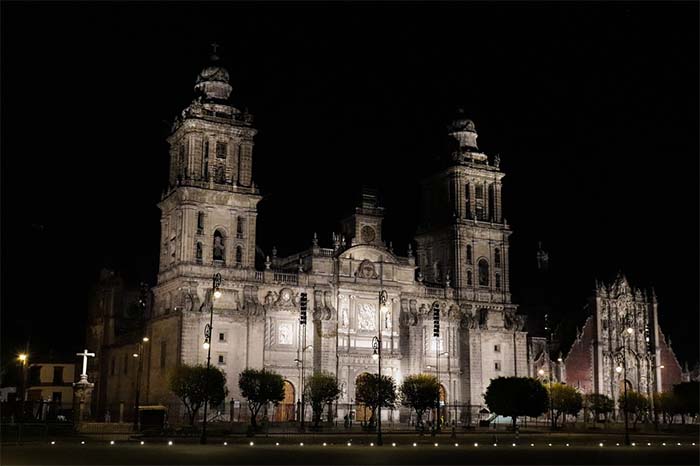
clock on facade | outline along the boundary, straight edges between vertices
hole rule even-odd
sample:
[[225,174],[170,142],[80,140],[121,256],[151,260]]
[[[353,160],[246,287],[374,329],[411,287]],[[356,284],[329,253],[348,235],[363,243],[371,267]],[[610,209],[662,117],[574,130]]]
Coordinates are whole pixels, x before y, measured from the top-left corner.
[[375,240],[375,235],[376,237],[375,231],[371,226],[367,225],[366,225],[362,227],[361,232],[361,236],[362,242],[367,243],[369,243]]

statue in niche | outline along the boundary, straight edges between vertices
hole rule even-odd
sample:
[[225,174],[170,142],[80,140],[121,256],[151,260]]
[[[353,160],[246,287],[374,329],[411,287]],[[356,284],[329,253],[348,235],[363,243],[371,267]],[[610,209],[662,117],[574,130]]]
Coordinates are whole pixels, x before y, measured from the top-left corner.
[[341,307],[341,323],[342,327],[347,327],[349,324],[348,314],[348,310],[346,306]]
[[223,238],[218,230],[214,235],[213,260],[223,261],[225,257],[225,248]]
[[392,312],[390,308],[387,308],[387,309],[384,315],[384,329],[389,330],[391,329],[392,325],[391,318],[392,320]]

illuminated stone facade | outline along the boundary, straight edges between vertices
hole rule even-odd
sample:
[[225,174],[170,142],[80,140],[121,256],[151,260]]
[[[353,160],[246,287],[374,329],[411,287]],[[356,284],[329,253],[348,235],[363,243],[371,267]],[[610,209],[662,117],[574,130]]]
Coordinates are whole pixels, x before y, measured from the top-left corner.
[[597,285],[595,296],[588,305],[590,314],[563,362],[566,382],[584,392],[605,394],[616,400],[623,389],[623,381],[627,381],[628,389],[648,395],[658,391],[670,391],[673,385],[682,382],[684,378],[682,369],[661,330],[658,321],[658,304],[654,294],[630,287],[625,277],[619,274],[617,278],[609,287],[601,283]]
[[[178,364],[205,363],[207,354],[202,344],[211,304],[212,275],[221,273],[223,296],[215,301],[211,361],[226,371],[231,398],[240,400],[236,376],[247,367],[272,369],[285,377],[289,394],[287,404],[299,398],[302,358],[306,376],[321,369],[337,375],[342,387],[338,416],[353,408],[355,379],[363,372],[376,372],[377,364],[372,358],[372,338],[382,334],[382,372],[400,383],[405,375],[424,372],[438,374],[448,404],[483,406],[483,394],[491,378],[503,375],[527,375],[526,338],[523,319],[510,301],[508,274],[508,237],[511,231],[502,218],[500,192],[502,173],[477,147],[474,123],[458,118],[448,131],[455,145],[444,168],[423,185],[423,222],[416,238],[417,249],[399,256],[382,238],[383,211],[374,192],[366,191],[354,214],[342,221],[341,231],[333,234],[332,243],[323,248],[315,237],[308,248],[287,257],[268,257],[262,270],[255,270],[256,206],[261,197],[252,179],[253,135],[252,118],[227,103],[231,91],[226,70],[214,62],[197,77],[196,98],[176,120],[170,138],[170,186],[160,203],[162,235],[158,283],[154,288],[153,310],[145,332],[150,340],[145,360],[142,396],[148,403],[175,402],[167,388],[167,373]],[[306,327],[299,325],[299,293],[309,293],[309,322]],[[434,340],[432,308],[436,302],[441,308],[441,337]],[[446,418],[467,419],[467,408],[443,413]],[[380,311],[378,297],[381,289],[388,293],[388,306]],[[289,407],[281,406],[275,417],[282,421],[289,417]],[[384,415],[398,420],[408,413],[397,409]],[[301,353],[304,337],[308,349]]]
[[[140,395],[143,404],[181,405],[168,389],[168,374],[180,364],[205,364],[204,332],[214,305],[211,363],[226,372],[231,400],[243,401],[237,386],[238,374],[246,368],[267,368],[285,378],[286,400],[267,415],[277,422],[297,419],[302,378],[320,370],[337,376],[342,390],[336,413],[339,419],[352,410],[357,421],[367,415],[355,402],[355,381],[361,373],[378,371],[373,355],[373,337],[382,336],[382,373],[400,382],[408,374],[429,373],[439,376],[445,404],[455,406],[440,413],[448,421],[475,422],[490,380],[499,376],[535,376],[542,365],[545,342],[532,338],[529,357],[525,320],[511,301],[509,239],[511,231],[502,213],[501,184],[504,174],[500,171],[498,157],[490,158],[478,149],[474,122],[459,116],[446,131],[452,143],[441,167],[421,184],[420,221],[414,244],[399,254],[383,241],[382,230],[383,211],[374,192],[365,191],[358,206],[324,246],[315,235],[304,249],[283,258],[273,251],[256,265],[256,216],[261,196],[252,175],[255,130],[251,116],[229,104],[231,89],[227,71],[214,59],[197,77],[194,101],[177,117],[168,140],[170,147],[169,186],[158,205],[161,211],[160,266],[152,303],[144,303],[145,325],[118,338],[114,332],[115,310],[119,305],[110,286],[98,290],[99,302],[89,324],[88,345],[98,353],[88,372],[97,382],[101,406],[133,405],[138,364],[141,360]],[[628,357],[640,361],[629,378],[634,386],[647,391],[650,379],[665,385],[665,378],[659,379],[658,361],[668,357],[656,319],[656,302],[626,289],[623,281],[608,290],[600,287],[594,313],[564,363],[556,363],[557,377],[583,389],[614,393],[618,383],[610,357],[621,316],[633,316],[636,332]],[[299,296],[304,291],[309,297],[308,325],[299,324]],[[648,330],[658,352],[650,357],[639,352]],[[408,421],[408,409],[385,410],[384,419]],[[217,273],[222,275],[221,298],[212,300],[212,278]],[[433,338],[433,306],[440,306],[440,338]],[[383,289],[389,295],[386,307],[379,307],[379,295]],[[138,346],[144,335],[149,342]]]

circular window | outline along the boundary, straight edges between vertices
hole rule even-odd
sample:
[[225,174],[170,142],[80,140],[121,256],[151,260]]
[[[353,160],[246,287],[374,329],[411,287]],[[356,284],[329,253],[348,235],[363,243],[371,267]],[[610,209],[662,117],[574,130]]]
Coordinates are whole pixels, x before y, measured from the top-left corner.
[[361,238],[363,242],[368,243],[374,241],[376,236],[375,231],[371,226],[367,225],[366,225],[362,227],[361,232]]

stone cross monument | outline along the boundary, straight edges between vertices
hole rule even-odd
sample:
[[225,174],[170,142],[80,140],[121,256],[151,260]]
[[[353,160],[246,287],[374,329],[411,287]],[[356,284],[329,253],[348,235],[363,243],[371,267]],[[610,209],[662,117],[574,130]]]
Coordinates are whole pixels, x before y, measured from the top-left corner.
[[88,381],[87,366],[88,357],[95,357],[95,353],[91,353],[86,349],[81,353],[76,353],[76,356],[81,356],[83,359],[82,372],[80,375],[80,380],[73,384],[74,390],[74,417],[76,425],[89,418],[91,414],[90,411],[92,392],[95,384]]

